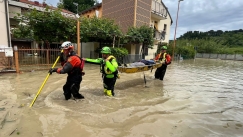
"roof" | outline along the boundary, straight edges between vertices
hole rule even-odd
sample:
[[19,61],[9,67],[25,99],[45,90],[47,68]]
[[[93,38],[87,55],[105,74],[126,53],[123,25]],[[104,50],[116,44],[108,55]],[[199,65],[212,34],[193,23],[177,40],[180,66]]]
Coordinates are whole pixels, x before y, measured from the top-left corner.
[[173,22],[172,18],[169,12],[167,7],[165,5],[162,0],[161,1],[161,2],[165,8],[170,17],[171,21],[171,25]]
[[[58,9],[58,8],[51,6],[45,3],[46,2],[41,3],[37,1],[23,0],[15,0],[22,3],[24,3],[35,6],[41,7],[45,8],[43,7],[49,6],[50,9]],[[62,12],[70,14],[75,14],[73,12],[63,9],[62,8]]]
[[95,5],[79,13],[82,14],[83,14],[91,10],[98,8],[102,6],[102,3],[99,3]]

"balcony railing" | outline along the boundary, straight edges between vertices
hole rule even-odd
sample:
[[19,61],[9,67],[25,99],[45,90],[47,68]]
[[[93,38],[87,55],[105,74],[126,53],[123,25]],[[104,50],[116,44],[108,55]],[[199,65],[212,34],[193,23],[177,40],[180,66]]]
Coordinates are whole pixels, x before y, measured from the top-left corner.
[[152,5],[151,10],[152,8],[152,13],[153,13],[161,17],[166,18],[167,16],[167,12],[166,7],[163,7],[165,6],[161,4],[161,3],[154,0],[152,0]]
[[156,30],[154,32],[154,39],[159,40],[163,40],[161,41],[165,40],[166,31],[158,32],[160,31]]

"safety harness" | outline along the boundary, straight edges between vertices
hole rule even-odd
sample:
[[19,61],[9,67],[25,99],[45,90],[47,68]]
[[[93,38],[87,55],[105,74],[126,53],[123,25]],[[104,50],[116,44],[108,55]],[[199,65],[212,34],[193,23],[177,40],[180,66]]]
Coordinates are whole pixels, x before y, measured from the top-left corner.
[[78,67],[74,67],[71,72],[68,73],[73,75],[74,74],[82,74],[85,61],[77,55],[76,56],[75,52],[71,52],[71,55],[70,53],[69,57],[74,56],[78,57],[79,58],[81,62],[80,61],[80,66]]
[[[104,60],[102,60],[100,66],[101,70],[100,68],[100,71],[104,76],[113,74],[115,76],[113,77],[118,77],[118,70],[114,71],[116,72],[111,72],[108,67],[106,69],[106,63],[105,65]],[[113,56],[109,56],[108,58],[110,63],[112,64],[112,60],[116,58]]]

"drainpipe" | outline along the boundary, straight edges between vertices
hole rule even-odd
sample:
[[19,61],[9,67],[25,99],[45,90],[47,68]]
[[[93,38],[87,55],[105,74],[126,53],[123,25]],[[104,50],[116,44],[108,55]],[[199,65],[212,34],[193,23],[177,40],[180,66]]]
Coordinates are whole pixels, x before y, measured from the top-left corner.
[[5,2],[5,6],[6,20],[7,33],[8,43],[8,47],[13,47],[11,46],[11,42],[10,38],[11,40],[10,33],[10,27],[9,29],[10,26],[9,21],[10,23],[9,18],[9,14],[8,10],[9,12],[8,7],[8,0],[4,0]]

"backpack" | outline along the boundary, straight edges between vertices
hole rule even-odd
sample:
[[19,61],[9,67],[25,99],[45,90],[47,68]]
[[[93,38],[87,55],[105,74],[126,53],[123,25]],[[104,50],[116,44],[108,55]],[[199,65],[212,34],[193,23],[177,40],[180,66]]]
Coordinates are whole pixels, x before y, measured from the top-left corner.
[[171,56],[168,54],[167,53],[165,57],[166,59],[166,65],[172,64],[171,63]]
[[81,58],[82,57],[76,56],[79,57],[80,61],[81,61],[80,68],[80,69],[82,73],[85,61]]

